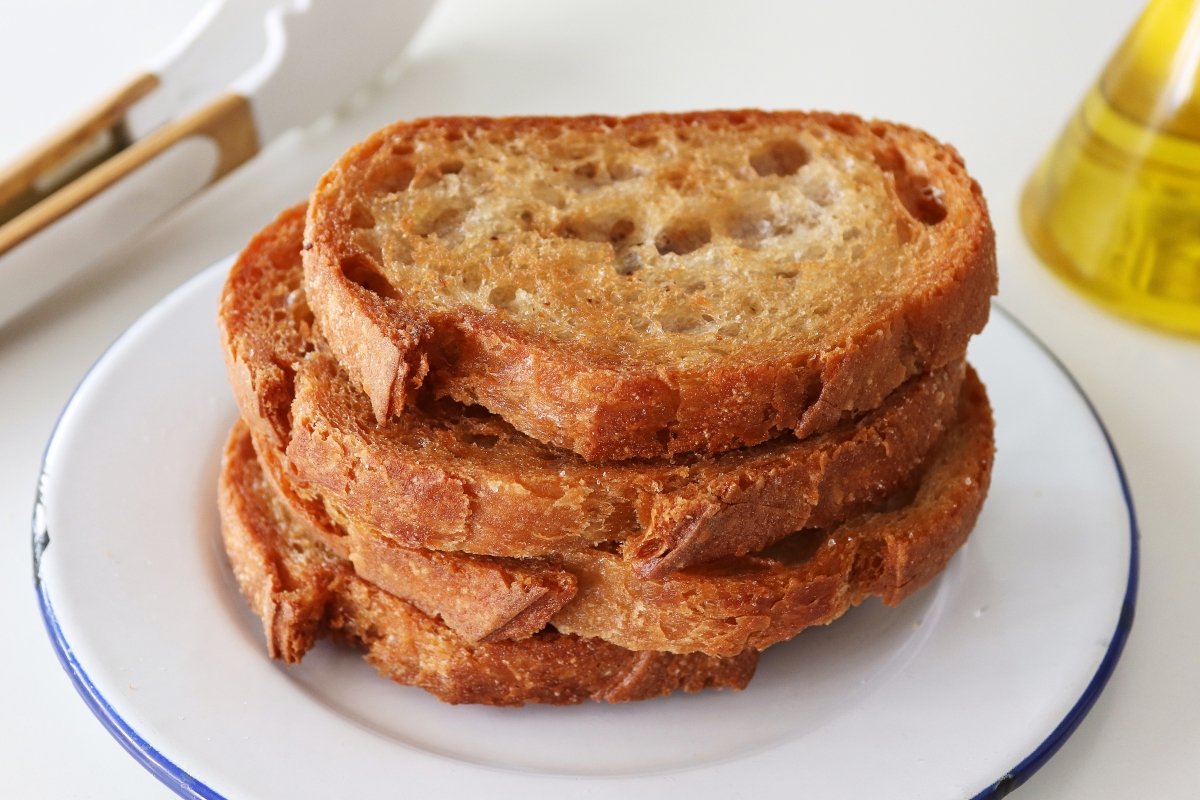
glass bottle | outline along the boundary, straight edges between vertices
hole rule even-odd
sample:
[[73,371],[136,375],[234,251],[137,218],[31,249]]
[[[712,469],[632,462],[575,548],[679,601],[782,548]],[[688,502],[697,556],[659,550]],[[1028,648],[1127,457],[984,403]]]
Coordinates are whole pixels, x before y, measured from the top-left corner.
[[1025,189],[1021,205],[1022,225],[1036,252],[1057,274],[1110,309],[1143,322],[1192,335],[1200,335],[1200,7],[1200,0],[1151,0]]

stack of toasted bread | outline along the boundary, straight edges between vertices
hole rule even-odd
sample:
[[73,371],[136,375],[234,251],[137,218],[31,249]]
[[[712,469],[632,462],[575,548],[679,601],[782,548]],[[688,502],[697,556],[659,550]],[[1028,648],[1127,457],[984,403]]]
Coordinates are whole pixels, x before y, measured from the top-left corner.
[[622,118],[446,118],[394,124],[351,149],[323,177],[306,204],[287,210],[249,243],[229,274],[219,313],[225,356],[241,418],[227,444],[219,492],[226,549],[243,592],[262,619],[270,654],[294,663],[324,633],[360,645],[381,673],[450,701],[506,705],[634,700],[705,687],[745,687],[761,650],[834,619],[871,595],[895,605],[938,574],[971,531],[987,491],[993,451],[991,412],[982,386],[964,359],[969,337],[984,327],[996,281],[993,238],[983,198],[954,150],[911,128],[831,114],[716,112]]

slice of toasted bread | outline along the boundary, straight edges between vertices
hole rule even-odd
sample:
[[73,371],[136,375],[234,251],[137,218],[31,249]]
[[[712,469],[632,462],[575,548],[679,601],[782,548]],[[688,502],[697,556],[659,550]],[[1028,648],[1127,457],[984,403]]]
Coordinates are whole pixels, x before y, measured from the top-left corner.
[[804,526],[827,526],[867,509],[908,481],[954,416],[963,364],[956,363],[910,380],[862,419],[845,422],[821,436],[799,441],[789,434],[755,447],[719,455],[597,465],[524,436],[497,417],[441,400],[379,426],[366,399],[350,385],[314,335],[299,263],[301,206],[285,213],[250,243],[230,273],[221,302],[220,321],[229,374],[243,415],[259,439],[285,452],[304,489],[318,489],[346,516],[381,529],[407,546],[521,557],[546,555],[603,542],[630,540],[623,550],[643,576],[660,576],[692,563],[755,551]]
[[960,360],[970,335],[982,329],[996,285],[994,238],[982,195],[955,150],[911,128],[844,115],[737,111],[613,118],[444,118],[392,124],[348,151],[322,179],[311,198],[304,254],[308,299],[338,359],[369,397],[377,420],[404,414],[422,384],[466,404],[481,404],[536,440],[573,450],[589,460],[719,452],[765,441],[787,430],[803,438],[877,405],[908,378]]
[[547,631],[520,642],[469,643],[434,619],[358,577],[349,564],[324,547],[302,519],[293,516],[273,492],[252,449],[247,429],[239,424],[232,433],[225,452],[219,490],[222,531],[235,576],[252,608],[262,619],[270,655],[297,663],[318,637],[327,632],[365,648],[367,659],[384,675],[400,683],[422,687],[447,702],[504,705],[577,703],[587,699],[617,702],[647,699],[680,689],[743,688],[753,675],[758,653],[750,650],[733,658],[628,651],[610,643]]

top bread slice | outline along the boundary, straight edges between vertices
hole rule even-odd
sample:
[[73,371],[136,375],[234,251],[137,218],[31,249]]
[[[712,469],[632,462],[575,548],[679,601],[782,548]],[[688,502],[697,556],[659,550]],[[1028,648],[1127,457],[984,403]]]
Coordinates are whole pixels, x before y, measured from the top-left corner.
[[308,300],[337,359],[367,394],[377,420],[405,413],[422,385],[460,402],[482,405],[536,440],[573,450],[589,460],[717,452],[763,442],[786,430],[803,438],[877,405],[906,379],[962,359],[969,336],[983,328],[996,282],[993,234],[980,190],[953,149],[912,128],[823,113],[735,111],[617,118],[442,118],[392,124],[347,152],[321,180],[311,199],[303,254]]

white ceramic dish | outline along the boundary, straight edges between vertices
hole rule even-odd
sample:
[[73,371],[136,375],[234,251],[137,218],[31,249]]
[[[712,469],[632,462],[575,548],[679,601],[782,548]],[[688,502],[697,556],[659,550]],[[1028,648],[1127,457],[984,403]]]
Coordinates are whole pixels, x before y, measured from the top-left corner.
[[1004,795],[1045,762],[1085,715],[1114,668],[1132,620],[1138,568],[1134,512],[1115,453],[1091,406],[1053,358],[1001,310],[972,346],[971,357],[989,389],[998,422],[998,452],[991,494],[974,536],[941,578],[896,610],[869,602],[826,629],[813,630],[767,652],[750,687],[741,694],[709,693],[622,706],[507,709],[444,706],[422,691],[383,681],[354,654],[323,642],[295,669],[267,660],[258,621],[248,612],[224,564],[214,501],[219,449],[236,413],[225,380],[213,318],[227,260],[177,290],[124,334],[89,373],[66,408],[48,448],[33,521],[36,583],[49,634],[69,675],[92,710],[128,751],[181,796],[245,798],[487,796],[497,798],[545,795],[680,798],[751,796],[778,791],[819,798],[952,798]]

